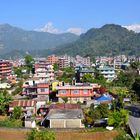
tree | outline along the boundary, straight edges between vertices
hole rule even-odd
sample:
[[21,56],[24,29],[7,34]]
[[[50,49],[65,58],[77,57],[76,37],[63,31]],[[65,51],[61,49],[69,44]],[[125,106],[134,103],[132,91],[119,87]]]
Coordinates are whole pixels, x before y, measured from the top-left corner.
[[32,56],[33,55],[27,54],[25,57],[25,63],[28,71],[29,73],[32,69],[34,60]]
[[134,84],[133,82],[132,88],[138,96],[139,98],[140,96],[140,76],[136,78]]
[[8,108],[9,103],[12,99],[11,94],[10,96],[6,90],[3,91],[0,91],[0,114],[5,114]]
[[53,66],[54,71],[58,71],[59,69],[58,63],[57,65],[56,62]]
[[121,111],[119,110],[124,109],[123,97],[122,96],[118,96],[118,98],[112,102],[112,110],[115,111]]
[[17,106],[16,106],[13,111],[12,118],[15,119],[19,119],[21,115],[22,112],[21,107]]
[[108,117],[109,109],[108,108],[108,104],[104,103],[102,103],[98,105],[96,109],[97,110],[101,113],[100,114],[101,118],[105,118]]
[[94,82],[94,79],[92,75],[90,74],[85,74],[82,78],[82,80],[81,81],[85,83],[87,82],[92,83]]
[[115,127],[125,127],[128,121],[128,115],[129,117],[128,112],[129,111],[122,109],[119,111],[115,111],[109,114],[108,123],[109,125],[113,125]]
[[66,103],[68,102],[68,98],[66,97],[62,97],[62,98],[65,104]]
[[35,129],[31,129],[33,130],[29,133],[28,132],[27,139],[28,140],[55,140],[56,138],[55,133],[51,131],[46,130],[44,131],[39,131]]

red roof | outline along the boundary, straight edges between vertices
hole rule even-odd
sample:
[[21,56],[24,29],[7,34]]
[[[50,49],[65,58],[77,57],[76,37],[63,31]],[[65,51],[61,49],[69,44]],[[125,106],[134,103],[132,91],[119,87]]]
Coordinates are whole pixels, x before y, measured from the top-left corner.
[[50,109],[81,109],[81,108],[79,104],[51,104],[49,108]]
[[11,107],[21,106],[22,107],[32,107],[36,105],[36,101],[32,100],[16,100],[12,102],[8,105]]

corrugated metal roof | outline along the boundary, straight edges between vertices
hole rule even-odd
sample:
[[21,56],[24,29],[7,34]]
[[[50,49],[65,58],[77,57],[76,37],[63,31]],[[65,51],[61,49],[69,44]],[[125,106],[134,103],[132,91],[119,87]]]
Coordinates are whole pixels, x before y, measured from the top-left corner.
[[21,106],[22,107],[31,107],[36,105],[36,101],[32,100],[16,100],[12,102],[8,105],[11,107]]

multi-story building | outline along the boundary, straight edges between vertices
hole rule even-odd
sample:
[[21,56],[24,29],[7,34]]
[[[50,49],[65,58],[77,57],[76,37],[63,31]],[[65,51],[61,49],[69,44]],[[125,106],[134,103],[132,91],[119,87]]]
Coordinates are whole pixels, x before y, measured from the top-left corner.
[[101,66],[98,68],[97,69],[100,73],[101,74],[105,77],[103,78],[106,78],[108,80],[112,80],[116,78],[115,69],[112,67],[105,66]]
[[59,68],[60,69],[65,68],[69,66],[68,62],[69,61],[64,58],[59,58],[58,62]]
[[93,91],[93,86],[91,85],[83,85],[79,84],[81,85],[71,85],[57,86],[56,88],[58,91],[57,97],[59,98],[59,102],[63,102],[63,97],[67,97],[68,98],[68,102],[73,103],[81,102],[84,103],[90,100],[91,100],[91,99],[95,94],[94,89]]
[[78,55],[76,57],[76,64],[80,64],[90,67],[91,63],[90,61],[90,57],[82,57]]
[[42,81],[43,82],[39,81],[34,81],[30,80],[32,81],[27,81],[23,84],[23,88],[22,95],[30,96],[32,98],[39,98],[43,96],[44,98],[45,96],[46,101],[49,101],[49,84]]
[[49,82],[53,81],[54,79],[54,73],[53,66],[49,64],[46,62],[38,62],[40,63],[36,63],[34,66],[34,76],[32,76],[36,79],[44,79],[48,81]]
[[89,68],[86,67],[81,65],[77,65],[75,68],[76,75],[75,79],[76,77],[76,82],[80,82],[82,78],[85,74],[91,74],[94,78],[94,73],[93,69]]
[[0,78],[3,79],[3,78],[7,78],[11,75],[12,71],[12,64],[8,61],[1,60],[0,63]]
[[47,62],[52,65],[55,64],[59,63],[58,62],[59,57],[54,55],[51,55],[47,57]]

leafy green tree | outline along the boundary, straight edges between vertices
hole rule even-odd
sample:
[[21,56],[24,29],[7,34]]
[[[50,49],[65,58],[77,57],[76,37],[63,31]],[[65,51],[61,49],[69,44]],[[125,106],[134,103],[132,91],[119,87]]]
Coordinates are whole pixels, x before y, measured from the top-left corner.
[[58,63],[57,65],[56,62],[53,66],[54,71],[58,71],[59,69]]
[[62,98],[65,104],[66,103],[68,102],[68,98],[66,97],[62,97]]
[[136,78],[134,84],[133,83],[132,88],[138,96],[139,98],[140,96],[140,76]]
[[25,62],[28,72],[30,72],[32,70],[33,66],[34,60],[32,56],[33,55],[27,54],[25,57]]
[[85,74],[82,78],[82,80],[81,81],[85,83],[87,82],[92,83],[94,82],[94,79],[92,75],[90,74]]
[[96,109],[96,111],[97,109],[99,113],[100,112],[101,119],[102,118],[104,118],[108,117],[109,110],[108,107],[109,107],[108,104],[104,103],[100,104],[99,104]]
[[140,64],[140,62],[136,61],[135,62],[131,62],[130,65],[131,68],[133,69],[137,69]]
[[21,107],[17,106],[18,107],[15,107],[12,114],[12,118],[15,119],[19,119],[21,116],[22,111]]
[[118,96],[118,98],[112,102],[112,107],[111,107],[113,111],[121,111],[119,110],[124,109],[124,107],[123,96]]
[[33,130],[29,133],[28,132],[27,139],[28,140],[55,140],[56,138],[55,133],[51,131],[46,130],[44,131],[39,131],[35,129],[31,129]]
[[74,68],[70,67],[66,68],[64,68],[63,71],[63,75],[59,77],[57,77],[57,80],[62,81],[64,81],[66,83],[72,83],[72,81],[75,76],[75,72]]
[[2,91],[0,91],[0,114],[4,114],[8,111],[8,107],[9,103],[12,99],[11,94],[10,96],[6,90]]
[[128,112],[129,111],[122,109],[119,111],[115,111],[111,113],[110,112],[108,119],[109,117],[108,122],[109,123],[107,124],[112,125],[115,127],[125,127],[128,121],[128,115],[129,117]]

